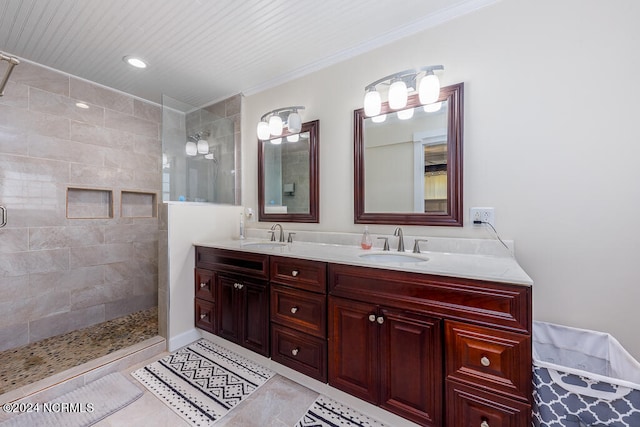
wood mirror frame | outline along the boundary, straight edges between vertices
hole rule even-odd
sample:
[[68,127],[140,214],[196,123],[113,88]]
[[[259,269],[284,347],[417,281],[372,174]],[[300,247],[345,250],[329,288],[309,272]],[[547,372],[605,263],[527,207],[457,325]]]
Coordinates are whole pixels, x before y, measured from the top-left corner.
[[[303,123],[300,133],[309,132],[309,213],[266,213],[265,208],[265,157],[264,153],[265,145],[268,141],[258,140],[258,221],[283,222],[319,223],[319,153],[318,149],[319,137],[319,120]],[[283,132],[282,137],[283,139],[292,133]]]
[[[441,88],[440,95],[438,101],[447,101],[449,110],[447,122],[447,211],[440,213],[419,213],[409,212],[405,213],[365,212],[365,154],[364,125],[366,117],[363,108],[354,111],[354,223],[373,224],[448,226],[463,226],[463,220],[463,83]],[[409,97],[406,109],[420,106],[417,94]],[[385,101],[382,105],[381,115],[394,112]]]

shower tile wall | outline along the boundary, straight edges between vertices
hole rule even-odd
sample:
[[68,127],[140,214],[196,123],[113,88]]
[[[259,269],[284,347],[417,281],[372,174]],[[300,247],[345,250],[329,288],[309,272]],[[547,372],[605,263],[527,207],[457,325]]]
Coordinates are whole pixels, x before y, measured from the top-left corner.
[[[158,218],[121,217],[121,191],[160,194],[161,176],[161,107],[31,63],[22,62],[14,70],[0,102],[0,204],[8,209],[8,225],[0,230],[0,351],[115,318],[157,305],[158,283]],[[67,191],[69,187],[76,189],[101,189],[112,194],[112,217],[97,219],[67,219]],[[91,192],[84,196],[79,192],[80,203],[91,203]],[[90,109],[80,109],[75,105],[78,100],[88,104]]]

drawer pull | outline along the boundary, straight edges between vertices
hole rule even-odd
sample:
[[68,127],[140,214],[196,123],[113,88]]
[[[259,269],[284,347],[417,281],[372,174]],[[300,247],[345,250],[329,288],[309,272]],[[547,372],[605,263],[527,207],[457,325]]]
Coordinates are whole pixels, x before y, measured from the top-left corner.
[[207,284],[203,282],[204,283],[200,283],[200,288],[203,288],[207,286]]
[[243,288],[243,284],[239,283],[234,283],[234,288],[238,289],[242,289]]
[[202,313],[204,314],[200,314],[200,318],[201,320],[207,317],[208,317],[208,313]]
[[370,322],[375,322],[376,320],[376,316],[374,314],[370,314],[368,318]]
[[290,310],[292,314],[294,314],[298,311],[298,307],[292,307]]
[[[480,360],[481,364],[486,367],[490,366],[491,362],[489,358],[485,356],[483,356]],[[481,426],[484,427],[486,426]],[[488,423],[487,426],[488,427]]]
[[299,352],[299,348],[293,348],[291,352],[293,356],[297,356],[297,355]]
[[299,273],[297,270],[293,270],[291,274],[293,277],[297,277]]
[[482,424],[481,422],[480,427],[490,427],[489,423],[485,420],[486,421],[482,421]]
[[380,316],[376,318],[376,320],[378,324],[383,324],[384,322],[384,317]]

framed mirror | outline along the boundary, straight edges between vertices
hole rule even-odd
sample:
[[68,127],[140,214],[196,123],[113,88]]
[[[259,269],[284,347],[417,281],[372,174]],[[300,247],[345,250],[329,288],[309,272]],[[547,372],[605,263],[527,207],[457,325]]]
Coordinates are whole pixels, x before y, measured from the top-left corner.
[[281,137],[268,140],[259,140],[258,163],[258,221],[319,223],[319,157],[318,153],[319,131],[319,120],[309,122],[303,123],[301,130],[298,134],[284,133]]
[[390,110],[388,103],[383,103],[381,115],[371,118],[365,116],[364,109],[354,110],[354,223],[406,225],[462,226],[463,220],[462,202],[463,198],[463,83],[441,88],[439,102],[425,106],[420,105],[417,94],[409,96],[406,109],[399,111]]

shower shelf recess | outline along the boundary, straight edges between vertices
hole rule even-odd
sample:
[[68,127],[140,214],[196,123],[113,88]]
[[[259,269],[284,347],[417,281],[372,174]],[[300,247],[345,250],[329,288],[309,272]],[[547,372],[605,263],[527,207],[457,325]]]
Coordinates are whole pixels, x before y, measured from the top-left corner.
[[109,219],[113,218],[113,191],[109,189],[68,187],[67,189],[66,212],[67,219]]
[[153,218],[157,217],[157,197],[156,193],[139,191],[127,191],[123,190],[121,193],[120,214],[122,218]]

